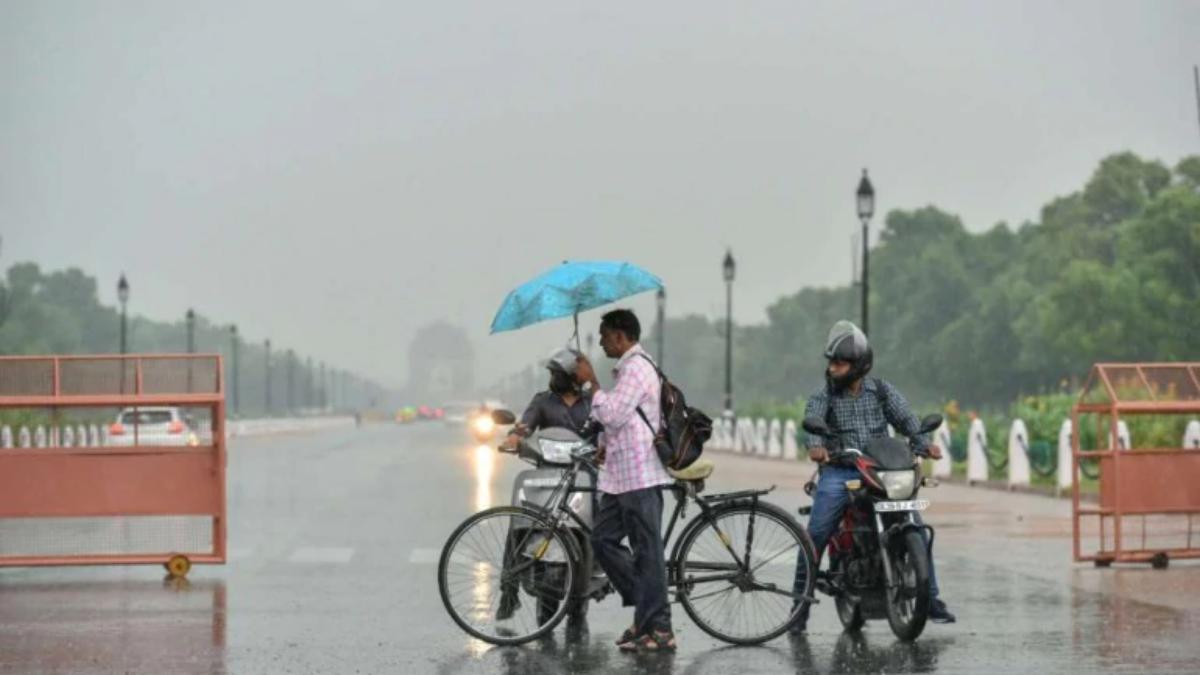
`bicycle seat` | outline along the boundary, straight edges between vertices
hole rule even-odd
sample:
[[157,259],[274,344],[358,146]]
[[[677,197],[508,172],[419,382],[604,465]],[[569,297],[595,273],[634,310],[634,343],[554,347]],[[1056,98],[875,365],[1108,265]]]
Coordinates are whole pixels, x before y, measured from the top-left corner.
[[668,469],[668,473],[675,479],[685,481],[698,481],[706,479],[713,473],[715,466],[710,460],[699,459],[685,469],[675,470]]

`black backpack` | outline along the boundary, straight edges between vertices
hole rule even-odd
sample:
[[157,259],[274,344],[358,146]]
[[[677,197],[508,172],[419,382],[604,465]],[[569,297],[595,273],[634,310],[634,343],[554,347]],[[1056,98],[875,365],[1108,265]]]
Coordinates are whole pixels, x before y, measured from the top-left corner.
[[[682,391],[669,381],[654,361],[644,354],[639,354],[653,366],[659,378],[661,387],[660,402],[662,417],[659,430],[655,435],[654,446],[659,457],[665,467],[674,470],[684,469],[696,461],[703,452],[703,445],[712,435],[712,420],[700,410],[688,407]],[[639,405],[636,411],[653,433],[654,427]]]

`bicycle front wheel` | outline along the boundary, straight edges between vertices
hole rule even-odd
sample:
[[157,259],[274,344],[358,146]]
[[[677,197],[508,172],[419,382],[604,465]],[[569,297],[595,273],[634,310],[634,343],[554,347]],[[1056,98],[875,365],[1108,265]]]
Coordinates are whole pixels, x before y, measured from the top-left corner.
[[512,645],[532,641],[552,631],[568,611],[568,599],[577,571],[577,563],[566,533],[536,511],[520,507],[502,506],[476,513],[461,524],[451,535],[442,551],[438,572],[438,584],[443,604],[454,621],[470,635],[493,644]]
[[[812,581],[815,575],[815,558],[811,541],[804,529],[785,511],[767,502],[718,505],[707,519],[698,519],[684,536],[674,565],[678,599],[687,613],[700,628],[717,639],[735,644],[758,644],[777,637],[789,628],[812,593]],[[806,566],[804,588],[793,590],[797,565]]]

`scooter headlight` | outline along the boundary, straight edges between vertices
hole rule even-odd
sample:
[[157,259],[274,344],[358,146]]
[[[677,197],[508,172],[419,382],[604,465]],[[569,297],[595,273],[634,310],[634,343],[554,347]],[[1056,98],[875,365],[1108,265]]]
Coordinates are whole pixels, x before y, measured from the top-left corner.
[[916,471],[910,470],[902,471],[879,471],[877,474],[884,488],[889,499],[896,500],[906,499],[912,496],[916,482]]
[[571,442],[557,441],[546,439],[539,439],[539,448],[545,461],[555,463],[571,463],[571,452],[576,444]]

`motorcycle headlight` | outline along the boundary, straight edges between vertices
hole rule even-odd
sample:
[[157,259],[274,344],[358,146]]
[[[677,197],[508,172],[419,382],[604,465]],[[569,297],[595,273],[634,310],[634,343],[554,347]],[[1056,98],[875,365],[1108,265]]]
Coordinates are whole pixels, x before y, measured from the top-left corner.
[[916,481],[916,472],[912,470],[902,471],[879,471],[878,475],[889,499],[900,500],[909,498],[913,493]]
[[544,460],[548,462],[559,463],[571,463],[571,452],[576,445],[570,442],[547,440],[549,439],[539,439],[539,448]]

